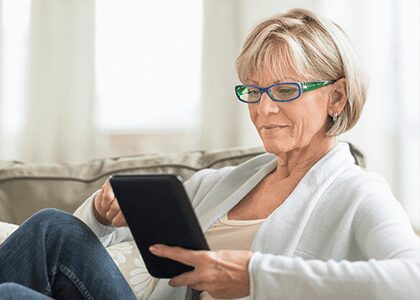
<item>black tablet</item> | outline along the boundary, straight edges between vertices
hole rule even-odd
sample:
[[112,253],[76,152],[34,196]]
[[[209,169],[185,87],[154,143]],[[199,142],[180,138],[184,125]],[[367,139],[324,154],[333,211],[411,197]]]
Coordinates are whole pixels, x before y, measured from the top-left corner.
[[153,255],[149,250],[149,246],[157,243],[197,250],[208,250],[209,248],[183,185],[177,176],[169,174],[146,174],[142,175],[115,175],[110,177],[110,182],[123,214],[142,256],[149,274],[157,278],[171,278],[194,268],[172,260]]

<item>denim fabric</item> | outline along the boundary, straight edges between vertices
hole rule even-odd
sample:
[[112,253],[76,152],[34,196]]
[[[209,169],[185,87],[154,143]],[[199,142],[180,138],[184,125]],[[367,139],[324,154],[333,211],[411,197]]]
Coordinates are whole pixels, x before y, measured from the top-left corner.
[[33,290],[21,285],[14,283],[9,283],[11,282],[7,283],[4,283],[0,284],[0,298],[3,300],[29,300],[27,299],[34,300],[50,300],[53,298],[50,298]]
[[[135,299],[135,296],[114,262],[93,232],[81,221],[72,215],[53,209],[45,209],[35,214],[21,225],[0,247],[0,283],[13,282],[27,287],[44,295],[57,299]],[[17,288],[6,285],[6,289]]]

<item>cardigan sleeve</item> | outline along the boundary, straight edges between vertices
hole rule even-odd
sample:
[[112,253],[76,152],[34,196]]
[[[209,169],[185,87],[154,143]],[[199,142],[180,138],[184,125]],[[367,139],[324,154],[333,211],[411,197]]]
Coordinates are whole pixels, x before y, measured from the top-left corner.
[[93,201],[98,191],[91,196],[73,213],[77,217],[87,224],[90,228],[97,236],[105,248],[109,246],[117,243],[126,241],[133,240],[131,233],[127,227],[123,227],[115,228],[117,227],[106,226],[98,222],[95,217],[93,211]]
[[379,299],[383,300],[400,299],[420,299],[420,257],[415,258],[380,260],[371,259],[367,261],[350,262],[346,261],[339,261],[304,260],[300,258],[293,258],[255,252],[252,257],[249,265],[250,279],[250,295],[252,299],[312,299],[316,300],[341,299]]
[[376,189],[371,183],[369,192],[365,190],[363,196],[353,217],[352,228],[358,246],[367,259],[360,261],[310,260],[265,254],[257,252],[253,254],[249,266],[251,296],[256,299],[335,299],[339,298],[348,299],[420,299],[420,239],[415,235],[408,218],[399,202],[394,198],[386,186],[379,182],[381,186]]

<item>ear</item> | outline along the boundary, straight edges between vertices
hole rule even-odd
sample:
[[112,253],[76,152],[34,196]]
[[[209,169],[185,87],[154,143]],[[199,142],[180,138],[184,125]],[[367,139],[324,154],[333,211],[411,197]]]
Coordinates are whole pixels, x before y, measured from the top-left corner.
[[344,107],[347,102],[347,85],[346,78],[341,78],[332,84],[332,87],[328,103],[328,113],[331,117],[334,114],[340,114],[344,108]]

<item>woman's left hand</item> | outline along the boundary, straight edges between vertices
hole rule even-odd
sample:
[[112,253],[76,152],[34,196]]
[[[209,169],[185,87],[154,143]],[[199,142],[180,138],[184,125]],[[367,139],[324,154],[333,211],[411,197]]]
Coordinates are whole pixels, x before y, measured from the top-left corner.
[[171,259],[193,267],[195,269],[172,278],[169,282],[169,286],[176,287],[186,285],[193,289],[200,291],[207,291],[213,298],[241,298],[249,295],[250,291],[248,268],[249,261],[252,255],[252,251],[232,250],[208,251],[190,250],[179,247],[173,247],[159,244],[155,244],[148,249],[155,255]]

